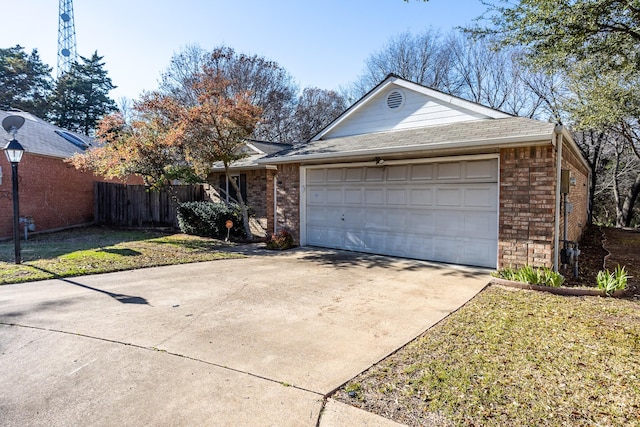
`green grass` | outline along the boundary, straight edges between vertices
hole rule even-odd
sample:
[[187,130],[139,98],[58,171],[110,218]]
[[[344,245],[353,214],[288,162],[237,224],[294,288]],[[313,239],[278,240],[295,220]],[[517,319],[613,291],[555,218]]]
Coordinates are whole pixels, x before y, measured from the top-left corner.
[[157,266],[213,260],[239,256],[219,251],[226,244],[218,240],[180,234],[167,234],[159,232],[135,230],[116,230],[105,228],[91,227],[32,237],[29,241],[21,243],[23,264],[14,265],[14,241],[0,243],[0,284],[17,283],[61,277],[69,277],[88,274],[93,274]]
[[[422,425],[435,416],[442,417],[452,425],[469,426],[537,425],[544,426],[640,426],[640,302],[598,297],[563,297],[540,292],[508,289],[492,286],[481,293],[468,304],[398,352],[384,360],[350,382],[335,395],[337,399],[410,425]],[[349,396],[348,391],[357,390],[357,396]]]

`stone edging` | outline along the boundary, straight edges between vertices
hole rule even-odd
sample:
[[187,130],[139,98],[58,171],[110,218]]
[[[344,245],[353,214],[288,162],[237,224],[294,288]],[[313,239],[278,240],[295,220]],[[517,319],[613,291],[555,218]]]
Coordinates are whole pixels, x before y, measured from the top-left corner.
[[[604,290],[598,289],[571,288],[565,287],[552,287],[536,285],[492,277],[490,284],[501,285],[520,289],[524,289],[548,292],[554,294],[568,296],[607,296]],[[626,290],[618,290],[613,293],[612,297],[620,297],[625,295]]]

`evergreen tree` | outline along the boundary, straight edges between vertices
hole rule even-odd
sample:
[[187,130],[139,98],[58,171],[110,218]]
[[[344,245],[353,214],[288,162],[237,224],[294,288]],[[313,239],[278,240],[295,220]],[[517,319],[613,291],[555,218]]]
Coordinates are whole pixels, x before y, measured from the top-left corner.
[[22,47],[17,44],[14,48],[0,49],[0,109],[5,110],[13,108],[29,112],[40,117],[46,116],[48,112],[48,105],[47,100],[52,91],[51,68],[40,60],[37,50],[33,50],[29,56]]
[[95,52],[90,58],[81,57],[81,62],[73,64],[70,71],[61,76],[57,83],[56,89],[51,101],[51,111],[50,118],[60,127],[89,135],[93,135],[98,122],[102,117],[118,109],[113,99],[109,98],[108,93],[115,88],[104,67],[103,58]]

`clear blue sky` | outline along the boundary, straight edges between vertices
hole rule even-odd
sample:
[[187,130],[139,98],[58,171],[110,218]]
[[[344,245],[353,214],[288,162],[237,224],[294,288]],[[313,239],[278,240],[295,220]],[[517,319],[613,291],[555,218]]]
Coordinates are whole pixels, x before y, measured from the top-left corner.
[[[89,57],[96,49],[106,63],[105,67],[117,89],[109,94],[117,101],[124,96],[135,99],[142,91],[155,89],[161,72],[166,68],[173,54],[188,44],[198,44],[207,50],[224,44],[242,53],[257,54],[277,62],[289,72],[301,87],[313,86],[325,89],[337,89],[355,80],[362,71],[366,57],[384,46],[391,37],[405,31],[418,33],[429,27],[440,29],[445,32],[454,27],[468,24],[485,10],[479,0],[432,0],[428,2],[395,0],[162,0],[73,0],[78,53]],[[7,48],[20,44],[29,52],[36,47],[42,60],[52,67],[56,67],[58,0],[3,0],[0,47]]]

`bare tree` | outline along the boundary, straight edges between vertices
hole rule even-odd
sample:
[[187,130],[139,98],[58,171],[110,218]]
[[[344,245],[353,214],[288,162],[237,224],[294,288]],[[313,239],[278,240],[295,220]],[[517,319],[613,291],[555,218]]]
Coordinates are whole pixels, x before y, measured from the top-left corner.
[[330,91],[317,88],[305,88],[299,98],[294,116],[293,137],[295,141],[306,141],[312,137],[326,126],[347,108],[347,104],[345,98],[334,91]]

